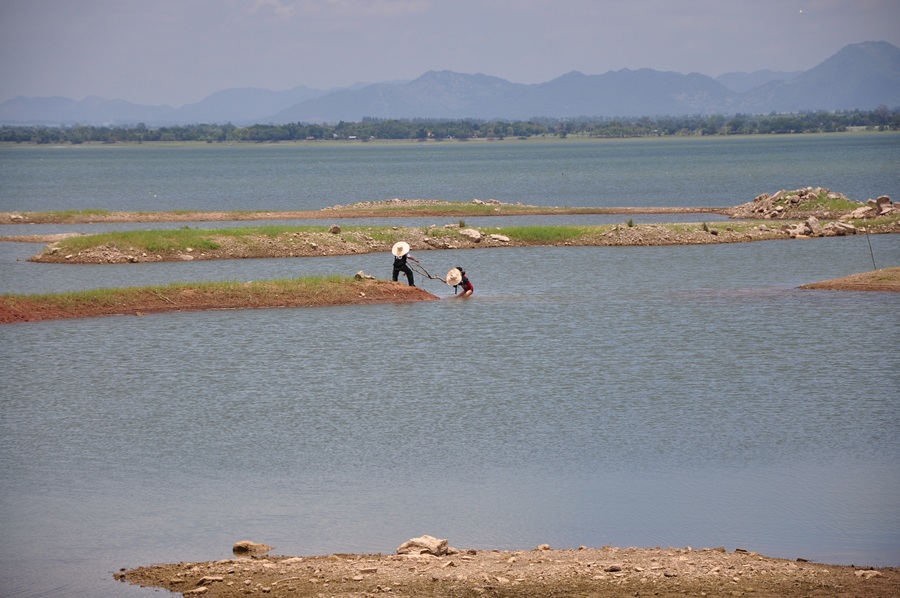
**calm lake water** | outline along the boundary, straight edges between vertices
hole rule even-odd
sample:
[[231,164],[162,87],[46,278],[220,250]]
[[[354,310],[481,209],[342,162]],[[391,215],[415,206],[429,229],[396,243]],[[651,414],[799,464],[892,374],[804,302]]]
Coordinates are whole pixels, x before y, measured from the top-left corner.
[[[246,538],[276,546],[275,553],[388,552],[421,533],[447,538],[454,547],[526,549],[539,545],[742,547],[773,556],[847,564],[900,565],[900,301],[896,294],[799,290],[798,285],[872,269],[869,241],[879,268],[900,264],[900,237],[881,235],[706,247],[545,248],[419,252],[418,257],[432,273],[465,265],[477,290],[471,301],[452,301],[452,288],[430,280],[420,285],[447,300],[411,305],[204,312],[64,321],[0,326],[0,359],[4,365],[0,438],[0,539],[10,548],[0,558],[0,596],[159,596],[112,580],[121,566],[227,558],[233,542]],[[40,292],[198,280],[248,280],[363,271],[387,278],[390,255],[103,266],[33,264],[23,261],[41,246],[0,242],[1,292]],[[757,139],[718,146],[738,164],[756,163]],[[413,169],[396,168],[394,187],[426,188]],[[704,173],[691,182],[702,203],[719,203]],[[793,176],[856,196],[849,183],[829,185],[801,168]],[[869,184],[885,194],[897,175],[893,169]],[[130,148],[80,148],[59,154],[84,155]],[[652,165],[638,159],[628,168],[652,176]],[[748,196],[790,185],[766,181]],[[270,152],[278,147],[198,149]],[[193,208],[208,210],[211,197],[198,197]],[[152,209],[122,201],[109,209]],[[282,208],[261,200],[242,209]],[[664,188],[664,172],[644,186]],[[15,148],[33,157],[52,149]],[[665,139],[655,160],[658,164],[671,147]],[[574,196],[551,203],[583,204]],[[548,193],[556,179],[544,172]],[[95,196],[108,184],[97,177]],[[853,162],[847,172],[869,168]]]
[[194,147],[122,146],[0,147],[0,211],[97,209],[118,210],[288,210],[317,209],[337,204],[396,198],[470,200],[476,198],[544,205],[612,206],[732,206],[749,201],[761,193],[812,185],[827,187],[863,201],[884,194],[900,199],[900,133],[787,136],[713,137],[551,142],[452,142],[381,145],[358,143],[343,145],[217,145]]

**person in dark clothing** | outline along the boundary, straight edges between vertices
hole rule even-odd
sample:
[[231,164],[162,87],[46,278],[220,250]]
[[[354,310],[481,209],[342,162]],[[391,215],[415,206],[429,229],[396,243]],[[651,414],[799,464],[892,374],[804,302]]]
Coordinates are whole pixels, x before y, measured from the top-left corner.
[[392,281],[398,281],[399,275],[402,271],[406,275],[409,286],[415,286],[413,271],[407,263],[407,258],[419,264],[418,260],[409,254],[409,244],[405,242],[401,241],[394,244],[392,248],[392,253],[394,256]]
[[474,290],[473,286],[462,267],[457,266],[456,268],[460,274],[460,281],[458,285],[454,285],[454,287],[459,286],[462,288],[462,294],[458,297],[463,298],[468,298],[473,294]]

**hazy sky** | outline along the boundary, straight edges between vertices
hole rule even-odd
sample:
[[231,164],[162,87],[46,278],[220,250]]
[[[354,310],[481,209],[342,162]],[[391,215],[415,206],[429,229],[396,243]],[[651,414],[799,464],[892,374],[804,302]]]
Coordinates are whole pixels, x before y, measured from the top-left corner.
[[430,69],[495,75],[515,83],[540,83],[574,70],[597,75],[613,70],[646,68],[714,76],[730,71],[807,70],[847,45],[864,41],[887,41],[900,47],[900,0],[0,0],[0,102],[18,96],[66,96],[79,100],[91,95],[140,103],[178,106],[198,101],[217,90],[250,86],[282,91],[301,85],[322,89],[367,82],[414,79]]

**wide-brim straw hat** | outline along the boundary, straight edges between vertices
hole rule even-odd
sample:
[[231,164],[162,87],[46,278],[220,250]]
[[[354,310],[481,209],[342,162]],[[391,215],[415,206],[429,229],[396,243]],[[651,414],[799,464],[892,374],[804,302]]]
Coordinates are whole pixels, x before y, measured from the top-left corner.
[[448,285],[455,286],[459,284],[462,279],[462,275],[459,269],[453,267],[448,273],[446,277],[446,281]]
[[393,245],[392,250],[393,255],[397,257],[401,257],[405,255],[409,252],[410,248],[409,244],[403,241],[399,241]]

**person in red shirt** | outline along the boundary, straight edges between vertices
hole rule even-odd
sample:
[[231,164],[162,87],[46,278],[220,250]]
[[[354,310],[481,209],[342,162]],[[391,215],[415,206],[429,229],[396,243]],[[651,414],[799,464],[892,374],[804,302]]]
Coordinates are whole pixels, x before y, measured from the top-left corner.
[[465,270],[461,267],[457,266],[456,269],[460,271],[461,278],[460,282],[454,286],[456,293],[456,287],[458,286],[462,287],[462,294],[458,296],[461,298],[467,298],[471,296],[474,292],[474,288],[471,282],[467,276]]

